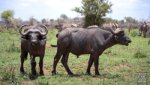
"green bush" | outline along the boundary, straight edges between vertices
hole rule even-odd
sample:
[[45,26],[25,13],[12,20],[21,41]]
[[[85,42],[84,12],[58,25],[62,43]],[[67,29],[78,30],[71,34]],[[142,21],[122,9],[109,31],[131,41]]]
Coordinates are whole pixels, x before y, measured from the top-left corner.
[[138,35],[137,31],[133,31],[129,34],[133,37],[139,36]]

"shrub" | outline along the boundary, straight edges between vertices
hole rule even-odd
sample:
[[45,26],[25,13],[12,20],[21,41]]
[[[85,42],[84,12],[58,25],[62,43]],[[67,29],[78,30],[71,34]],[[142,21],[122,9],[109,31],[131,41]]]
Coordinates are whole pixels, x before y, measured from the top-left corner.
[[132,31],[130,35],[133,37],[139,36],[138,35],[138,33],[136,31]]

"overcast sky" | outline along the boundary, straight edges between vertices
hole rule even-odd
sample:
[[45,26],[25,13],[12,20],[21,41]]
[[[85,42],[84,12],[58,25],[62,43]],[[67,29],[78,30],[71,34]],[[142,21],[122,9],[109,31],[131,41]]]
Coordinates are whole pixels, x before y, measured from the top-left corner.
[[[81,15],[71,10],[76,6],[80,6],[82,5],[81,2],[83,0],[0,0],[0,12],[1,12],[8,9],[14,10],[15,14],[15,18],[20,18],[24,20],[28,20],[31,17],[33,17],[39,20],[44,19],[42,18],[51,19],[57,19],[61,14],[65,14],[69,17],[73,18],[74,17],[80,16]],[[112,9],[112,13],[111,13],[106,16],[116,19],[122,19],[126,16],[130,16],[137,19],[141,19],[148,20],[148,17],[150,20],[150,0],[108,0],[113,4]]]

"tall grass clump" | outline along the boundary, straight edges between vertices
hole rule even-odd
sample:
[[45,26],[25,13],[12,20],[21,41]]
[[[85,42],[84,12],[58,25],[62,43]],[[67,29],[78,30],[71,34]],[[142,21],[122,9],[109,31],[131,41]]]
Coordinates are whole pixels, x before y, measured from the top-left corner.
[[10,84],[15,85],[19,85],[20,83],[18,79],[17,78],[15,71],[15,66],[11,65],[12,66],[7,66],[7,68],[2,68],[0,69],[4,69],[0,71],[0,81],[5,82],[5,81],[9,81]]
[[144,58],[148,56],[143,53],[139,51],[137,51],[134,55],[135,58]]
[[130,35],[133,37],[134,37],[138,36],[138,32],[136,31],[131,31]]

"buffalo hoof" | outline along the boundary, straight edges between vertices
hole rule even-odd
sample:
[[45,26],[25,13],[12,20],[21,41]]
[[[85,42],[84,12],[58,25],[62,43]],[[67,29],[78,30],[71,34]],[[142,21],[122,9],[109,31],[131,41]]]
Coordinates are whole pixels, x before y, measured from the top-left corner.
[[40,73],[40,76],[44,76],[44,73]]
[[94,74],[97,76],[99,76],[101,74],[98,72]]
[[37,73],[38,72],[34,71],[33,70],[32,75],[37,75]]
[[73,76],[75,74],[71,73],[68,73],[69,76]]
[[86,72],[86,75],[91,75],[91,73],[90,72]]
[[35,75],[30,75],[30,79],[33,80],[34,80],[39,76]]
[[25,74],[25,71],[21,69],[20,68],[20,73],[23,74]]

